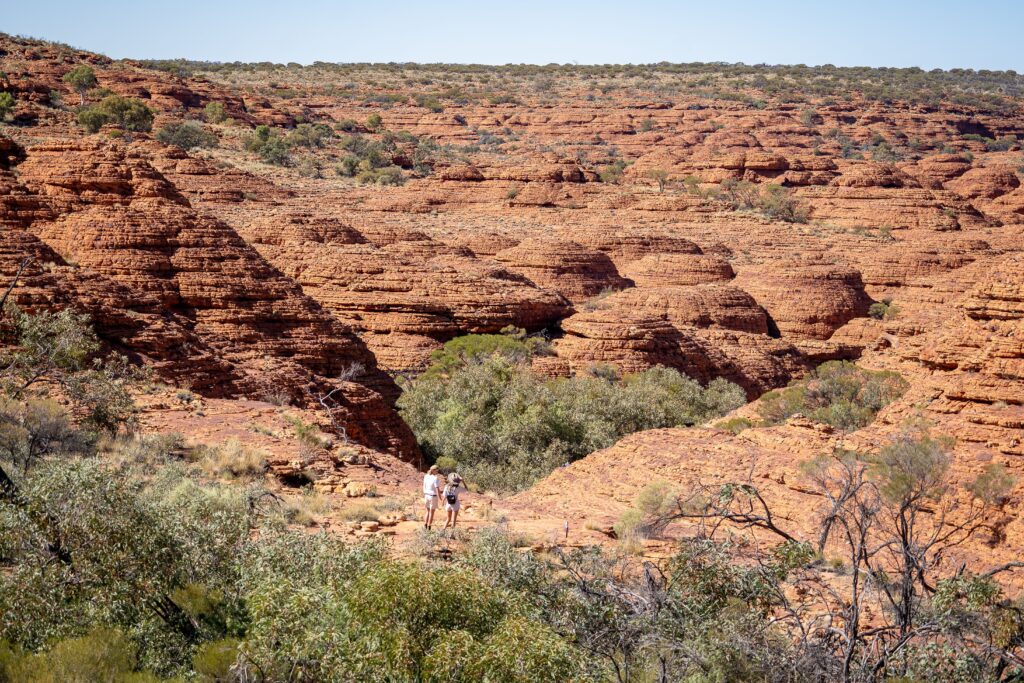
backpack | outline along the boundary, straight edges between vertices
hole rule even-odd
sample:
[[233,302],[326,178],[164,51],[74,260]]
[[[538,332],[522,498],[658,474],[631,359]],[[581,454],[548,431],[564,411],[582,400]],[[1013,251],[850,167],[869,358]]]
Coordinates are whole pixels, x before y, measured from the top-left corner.
[[455,488],[447,487],[444,493],[446,501],[450,505],[455,505],[458,501],[458,496]]

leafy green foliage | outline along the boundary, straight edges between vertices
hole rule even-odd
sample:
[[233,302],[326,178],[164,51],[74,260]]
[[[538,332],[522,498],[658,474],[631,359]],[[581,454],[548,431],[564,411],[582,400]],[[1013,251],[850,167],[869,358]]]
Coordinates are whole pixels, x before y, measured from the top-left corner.
[[123,356],[113,354],[104,359],[97,356],[99,341],[89,325],[89,317],[69,310],[28,314],[13,306],[6,310],[12,322],[6,332],[9,350],[1,354],[0,389],[7,397],[0,410],[0,428],[9,440],[0,452],[25,470],[35,459],[82,442],[83,435],[76,435],[62,410],[44,396],[39,400],[33,394],[37,388],[54,382],[62,387],[77,412],[78,426],[93,436],[103,433],[115,433],[122,427],[131,425],[134,414],[134,404],[129,392],[130,385],[142,377],[142,371],[129,363]]
[[209,102],[204,109],[204,117],[207,122],[215,124],[224,123],[227,119],[227,114],[225,106],[219,102]]
[[113,124],[126,131],[147,132],[152,129],[153,113],[141,100],[111,94],[105,97],[99,104],[89,107],[84,107],[78,111],[78,121],[88,132],[95,133],[105,124]]
[[289,166],[292,162],[290,154],[290,144],[278,131],[265,125],[259,125],[255,130],[252,136],[246,139],[245,144],[246,149],[256,153],[264,163],[280,166]]
[[334,134],[330,127],[324,124],[312,124],[305,123],[297,125],[295,129],[288,134],[287,141],[290,146],[304,147],[313,149],[322,147],[328,139],[332,138]]
[[641,373],[619,377],[615,372],[551,380],[536,375],[522,362],[536,351],[528,341],[492,335],[453,340],[437,355],[434,364],[418,378],[406,383],[398,404],[402,414],[430,458],[446,456],[455,460],[467,480],[490,489],[505,490],[522,488],[566,462],[608,446],[627,434],[645,429],[698,424],[730,411],[746,402],[742,390],[723,379],[714,380],[705,388],[674,370],[658,367]]
[[9,92],[0,92],[0,122],[5,121],[8,116],[14,109],[16,102],[14,96]]
[[870,424],[877,412],[903,395],[909,385],[896,373],[865,370],[848,361],[830,361],[823,364],[805,378],[796,381],[784,389],[773,391],[761,397],[757,410],[767,424],[778,424],[796,414],[846,430],[854,430]]
[[216,147],[218,140],[215,134],[207,130],[200,124],[194,121],[183,121],[169,124],[158,131],[155,138],[163,143],[176,146],[186,150],[197,148],[203,148]]
[[892,303],[891,299],[884,299],[884,300],[872,303],[868,311],[869,316],[878,320],[890,320],[895,318],[899,313],[899,307]]

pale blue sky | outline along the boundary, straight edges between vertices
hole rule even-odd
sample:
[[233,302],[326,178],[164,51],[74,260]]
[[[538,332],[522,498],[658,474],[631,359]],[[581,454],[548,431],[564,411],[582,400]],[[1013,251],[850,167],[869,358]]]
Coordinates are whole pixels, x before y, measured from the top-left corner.
[[182,57],[218,61],[390,61],[508,63],[629,63],[709,61],[764,63],[985,68],[1024,71],[1024,0],[819,0],[701,1],[633,0],[625,2],[562,0],[477,1],[455,0],[440,2],[396,0],[325,1],[251,0],[247,2],[172,1],[1,0],[0,31],[54,40],[117,57],[154,58]]

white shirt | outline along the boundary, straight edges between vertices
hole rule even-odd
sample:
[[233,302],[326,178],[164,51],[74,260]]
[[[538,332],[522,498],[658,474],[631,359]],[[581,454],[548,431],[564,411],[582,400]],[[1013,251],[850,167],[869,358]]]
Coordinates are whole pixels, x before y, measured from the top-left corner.
[[438,475],[426,474],[423,480],[423,491],[424,495],[436,495],[440,485],[439,482],[440,478]]

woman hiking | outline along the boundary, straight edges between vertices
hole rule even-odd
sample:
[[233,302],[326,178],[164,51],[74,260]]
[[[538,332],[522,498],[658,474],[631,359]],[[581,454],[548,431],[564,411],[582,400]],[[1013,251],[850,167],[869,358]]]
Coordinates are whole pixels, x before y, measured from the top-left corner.
[[447,483],[443,492],[445,509],[447,517],[444,529],[446,529],[450,527],[454,529],[456,524],[461,506],[460,497],[461,493],[467,490],[460,475],[454,472],[448,475]]
[[423,481],[423,491],[425,512],[424,525],[424,529],[430,530],[433,522],[435,512],[439,505],[439,501],[441,492],[440,489],[442,480],[439,474],[439,469],[436,465],[432,465],[424,476]]

